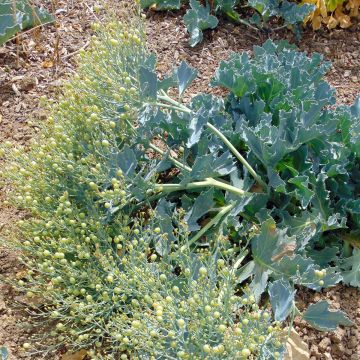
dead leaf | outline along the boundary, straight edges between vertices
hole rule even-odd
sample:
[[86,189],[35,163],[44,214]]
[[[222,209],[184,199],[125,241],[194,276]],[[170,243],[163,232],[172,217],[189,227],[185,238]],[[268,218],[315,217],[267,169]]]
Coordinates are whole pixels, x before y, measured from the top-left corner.
[[321,16],[325,18],[327,15],[327,8],[324,0],[319,0],[317,6],[320,10],[320,12]]
[[274,256],[270,259],[274,262],[276,262],[280,260],[285,256],[292,256],[294,253],[296,246],[297,245],[293,243],[289,243],[284,245],[282,251]]
[[16,273],[16,277],[17,279],[21,279],[26,278],[27,272],[27,270],[22,270]]
[[332,29],[336,28],[337,24],[338,26],[339,21],[335,18],[332,16],[330,16],[327,20],[327,25],[328,29]]
[[[310,359],[310,354],[308,346],[305,342],[303,342],[299,334],[292,327],[290,335],[287,339],[286,346],[287,351],[285,355],[284,360],[306,360]],[[286,333],[286,337],[287,335],[288,329],[285,329]]]
[[312,19],[312,26],[313,30],[319,30],[321,27],[321,20],[322,20],[320,15],[316,16]]
[[351,21],[350,16],[347,15],[342,12],[341,7],[338,7],[335,12],[335,16],[336,18],[339,22],[341,28],[347,28],[351,26]]
[[42,63],[42,67],[45,68],[52,68],[54,66],[54,62],[51,60],[46,60]]
[[251,191],[255,193],[263,193],[263,188],[260,184],[256,182],[253,186],[252,185]]
[[87,353],[87,351],[83,349],[74,353],[68,352],[63,355],[62,354],[61,360],[82,360],[86,357]]

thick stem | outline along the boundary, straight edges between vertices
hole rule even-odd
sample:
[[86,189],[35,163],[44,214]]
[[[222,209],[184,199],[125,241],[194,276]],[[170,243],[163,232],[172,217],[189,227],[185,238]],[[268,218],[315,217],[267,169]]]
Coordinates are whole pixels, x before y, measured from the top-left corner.
[[352,248],[350,243],[346,241],[344,241],[343,250],[343,255],[346,257],[350,257],[352,254]]
[[243,165],[249,172],[254,178],[263,188],[267,188],[266,184],[245,159],[237,150],[232,144],[218,129],[208,122],[206,125],[209,129],[217,135],[227,146],[230,150]]
[[169,109],[183,112],[187,112],[184,108],[174,105],[165,104],[156,102],[155,105],[157,105],[157,106]]
[[156,184],[155,189],[165,192],[172,192],[176,191],[185,190],[197,189],[207,187],[214,187],[231,192],[239,196],[249,196],[253,193],[245,192],[244,190],[240,189],[228,184],[219,181],[212,178],[206,178],[205,180],[201,181],[194,182],[183,185],[179,184]]
[[191,113],[191,109],[190,109],[184,105],[168,96],[165,91],[161,91],[161,93],[164,95],[158,95],[158,99],[166,101],[171,104],[176,106],[184,110],[181,110],[187,113]]
[[245,25],[252,29],[256,31],[260,30],[249,23],[249,22],[243,19],[241,19],[239,14],[235,11],[227,11],[229,12],[225,12],[225,14],[228,18],[237,23]]
[[191,245],[201,238],[211,227],[216,225],[226,213],[227,213],[235,206],[233,203],[222,208],[216,216],[203,227],[188,241],[188,245],[190,246]]
[[[207,121],[206,126],[221,139],[230,150],[249,172],[260,185],[265,189],[267,189],[267,185],[256,172],[241,154],[237,150],[221,131],[208,122]],[[173,105],[173,107],[168,105],[164,107],[175,109],[174,110],[182,111],[187,113],[191,113],[191,110],[182,104],[170,98],[164,91],[160,92],[165,95],[158,95],[158,98],[167,102]],[[160,106],[162,104],[156,104]]]

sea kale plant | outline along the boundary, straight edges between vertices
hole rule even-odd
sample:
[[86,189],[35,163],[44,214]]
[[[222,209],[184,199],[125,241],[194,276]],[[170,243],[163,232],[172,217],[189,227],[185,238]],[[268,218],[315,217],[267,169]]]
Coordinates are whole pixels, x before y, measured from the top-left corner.
[[[229,239],[227,234],[211,237],[211,247],[197,231],[198,242],[193,239],[201,210],[211,225],[218,222],[205,214],[209,211],[193,208],[196,193],[183,194],[183,209],[179,201],[170,202],[167,189],[164,193],[158,187],[167,176],[172,179],[169,171],[176,160],[165,155],[161,160],[154,153],[168,154],[163,143],[159,144],[164,150],[160,150],[151,139],[138,142],[141,133],[151,135],[152,130],[142,124],[146,112],[156,110],[156,105],[146,105],[148,101],[161,102],[153,88],[158,82],[153,76],[154,58],[146,51],[142,22],[135,17],[122,23],[112,22],[105,26],[93,25],[99,34],[92,39],[90,50],[81,52],[78,73],[66,86],[59,102],[43,99],[44,103],[49,102],[50,117],[35,139],[24,148],[7,141],[1,145],[1,161],[5,163],[1,171],[2,188],[9,192],[9,200],[2,205],[11,204],[22,210],[24,217],[7,235],[7,245],[14,244],[21,251],[20,258],[25,270],[19,273],[15,286],[27,296],[30,311],[43,330],[23,344],[24,350],[35,355],[65,349],[85,351],[90,359],[226,359],[243,358],[278,359],[284,352],[281,322],[274,320],[269,308],[260,307],[249,286],[240,284],[238,271],[247,261],[247,243]],[[216,190],[209,187],[206,202],[213,204]],[[178,72],[182,90],[185,86],[182,71]],[[214,203],[210,214],[215,213],[218,205]],[[188,74],[189,68],[184,65],[181,69]],[[207,194],[201,193],[198,202]]]
[[[65,346],[75,349],[86,349],[92,359],[264,359],[281,358],[284,351],[281,334],[282,323],[299,315],[318,330],[329,330],[352,323],[342,311],[330,311],[326,300],[311,304],[302,314],[296,306],[295,292],[303,287],[317,291],[341,282],[359,287],[359,208],[360,100],[352,106],[336,106],[333,90],[323,78],[330,65],[316,54],[309,57],[284,43],[267,42],[261,47],[254,47],[253,55],[233,54],[218,67],[211,84],[228,90],[226,98],[201,93],[184,103],[184,93],[198,73],[184,62],[170,74],[159,78],[156,73],[156,57],[146,51],[142,22],[135,18],[121,24],[113,22],[104,27],[94,25],[98,31],[89,51],[80,53],[79,73],[67,86],[59,102],[50,106],[51,116],[38,136],[28,148],[15,147],[11,142],[2,145],[2,159],[6,164],[1,176],[5,187],[10,189],[10,202],[27,213],[14,234],[26,271],[16,285],[29,296],[34,315],[43,323],[46,319],[53,328],[45,340],[52,350]],[[27,349],[34,350],[35,339],[23,345]],[[273,316],[268,311],[267,300],[272,306]]]
[[[314,5],[306,2],[302,4],[285,0],[250,0],[246,1],[238,0],[207,0],[203,1],[195,0],[186,1],[176,0],[140,0],[140,4],[142,8],[146,8],[151,7],[160,10],[180,9],[183,4],[189,3],[190,7],[185,14],[183,19],[190,36],[189,42],[192,47],[201,42],[203,38],[203,31],[207,29],[213,29],[219,24],[218,16],[224,16],[236,23],[243,24],[254,29],[263,28],[265,23],[267,23],[270,19],[275,18],[281,19],[282,23],[281,27],[290,27],[297,31],[299,30],[298,24],[304,21],[315,9]],[[253,10],[254,14],[248,19],[242,17],[239,10],[242,6]]]
[[[129,182],[134,179],[129,189],[137,203],[155,206],[161,217],[160,228],[169,235],[168,241],[159,241],[154,249],[166,257],[174,239],[171,215],[173,206],[185,209],[190,235],[188,244],[211,248],[224,238],[233,244],[235,253],[242,244],[246,244],[248,253],[245,264],[237,272],[239,282],[248,281],[250,290],[257,301],[267,291],[277,320],[281,321],[300,312],[293,303],[297,285],[318,291],[341,281],[359,287],[359,256],[358,245],[359,223],[358,194],[360,104],[359,98],[352,107],[335,105],[334,91],[323,78],[329,66],[318,53],[310,57],[293,49],[287,44],[268,41],[261,47],[255,47],[253,57],[246,54],[234,54],[218,68],[211,84],[229,90],[226,100],[207,94],[199,94],[186,104],[181,101],[184,90],[196,76],[196,70],[183,63],[163,80],[158,80],[153,67],[141,67],[139,73],[139,86],[144,105],[139,114],[138,125],[134,127],[134,142],[122,151],[122,170]],[[315,327],[324,330],[334,329],[339,323],[346,325],[352,324],[343,314],[330,312],[326,302],[322,301],[309,307],[301,316]],[[140,174],[147,165],[156,173],[157,181],[152,184]],[[178,87],[179,99],[171,98],[166,92],[173,87]],[[160,158],[148,152],[150,147]]]

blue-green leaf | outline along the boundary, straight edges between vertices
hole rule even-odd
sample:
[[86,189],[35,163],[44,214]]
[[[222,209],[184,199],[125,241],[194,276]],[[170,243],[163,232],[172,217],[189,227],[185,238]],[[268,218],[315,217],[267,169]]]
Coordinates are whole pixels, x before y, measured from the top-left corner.
[[273,282],[269,285],[269,290],[270,300],[274,313],[274,317],[276,321],[283,321],[287,318],[294,306],[294,301],[295,291],[288,281],[281,279]]
[[184,22],[190,35],[190,40],[189,42],[191,46],[194,46],[201,42],[203,38],[203,34],[202,31],[208,29],[214,29],[218,23],[218,19],[214,16],[210,14],[210,6],[207,4],[206,6],[202,6],[199,1],[195,0],[190,0],[191,9],[187,10],[186,14],[184,16]]
[[174,228],[173,226],[172,217],[173,211],[175,204],[171,203],[172,202],[166,201],[164,198],[159,201],[155,210],[156,212],[156,220],[161,230],[161,234],[167,234],[167,238],[161,237],[163,236],[158,236],[158,239],[154,238],[155,242],[155,248],[158,253],[163,256],[169,253],[171,243],[175,238],[173,232]]
[[189,223],[188,224],[189,231],[196,231],[200,229],[200,227],[197,222],[200,218],[213,208],[214,204],[213,198],[214,196],[214,189],[210,187],[210,189],[201,193],[196,199],[192,207],[185,216],[185,220]]
[[182,61],[181,65],[175,70],[175,74],[178,82],[180,97],[196,77],[198,72],[198,71],[190,66],[184,61]]
[[[20,31],[42,24],[53,22],[54,20],[53,16],[46,10],[33,5],[27,0],[15,0],[13,1],[3,2],[0,6],[0,45],[12,38]],[[14,12],[14,4],[16,8]]]
[[157,93],[158,89],[157,84],[157,76],[155,72],[151,71],[147,68],[141,66],[139,70],[140,86],[141,95],[145,98],[157,99]]
[[341,267],[344,270],[342,274],[343,276],[343,282],[352,286],[359,287],[360,287],[360,249],[354,247],[352,256],[344,260],[344,261]]
[[141,0],[140,3],[142,9],[147,8],[153,5],[156,5],[156,9],[159,10],[164,10],[179,9],[181,5],[181,0]]
[[278,15],[282,17],[285,21],[286,24],[295,24],[303,21],[306,17],[307,16],[317,8],[314,5],[310,4],[304,4],[300,5],[297,3],[284,0],[283,2],[282,0],[280,7],[278,11]]
[[135,172],[137,165],[137,159],[134,151],[127,145],[125,145],[122,152],[121,153],[117,155],[116,159],[118,164],[124,175],[131,179],[135,174]]
[[6,347],[2,346],[1,348],[0,346],[0,360],[7,360],[9,355],[8,349]]
[[235,168],[235,164],[232,156],[229,151],[225,151],[222,155],[218,157],[213,153],[202,156],[198,156],[193,164],[191,173],[185,174],[181,182],[183,184],[196,180],[202,180],[208,177],[217,177],[226,175],[231,173]]
[[344,312],[340,311],[341,310],[333,311],[329,310],[329,305],[327,301],[323,300],[311,305],[308,308],[303,314],[303,319],[315,328],[321,331],[329,331],[336,330],[337,326],[341,325],[348,326],[352,326],[353,322],[346,316]]

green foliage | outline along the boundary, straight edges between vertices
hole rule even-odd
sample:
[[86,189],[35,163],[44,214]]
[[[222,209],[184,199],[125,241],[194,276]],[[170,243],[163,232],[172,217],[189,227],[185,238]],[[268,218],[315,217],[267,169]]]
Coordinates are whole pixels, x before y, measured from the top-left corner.
[[208,2],[206,6],[202,6],[199,1],[195,0],[190,0],[191,9],[188,10],[184,17],[184,22],[190,35],[190,40],[189,42],[191,46],[194,46],[202,41],[203,37],[203,30],[210,29],[214,29],[218,24],[218,19],[214,16],[210,14],[211,9]]
[[140,0],[140,4],[142,8],[146,8],[152,6],[156,6],[156,9],[161,10],[179,9],[181,5],[181,0]]
[[[227,101],[207,95],[198,95],[186,106],[166,95],[163,91],[159,93],[156,104],[146,104],[140,115],[142,126],[137,129],[139,135],[133,143],[148,146],[153,136],[162,139],[168,163],[166,168],[171,168],[170,161],[177,169],[177,175],[171,179],[171,183],[155,184],[143,190],[157,198],[164,196],[170,201],[183,207],[192,214],[198,214],[194,219],[211,218],[210,222],[197,233],[194,224],[190,228],[194,233],[191,243],[200,240],[206,231],[208,245],[220,234],[236,242],[239,238],[252,236],[251,245],[253,259],[238,271],[242,281],[250,279],[250,289],[258,300],[270,282],[281,280],[284,287],[270,285],[273,290],[270,294],[275,299],[282,298],[281,294],[276,294],[276,289],[290,289],[297,284],[316,290],[341,282],[341,258],[335,255],[342,244],[338,236],[344,232],[358,232],[355,200],[358,187],[356,177],[351,175],[358,168],[357,137],[349,129],[358,126],[357,105],[328,110],[335,102],[333,91],[323,78],[330,65],[315,53],[311,58],[288,47],[285,43],[275,44],[268,40],[262,47],[255,47],[253,59],[245,54],[235,54],[221,64],[211,84],[227,88],[230,92]],[[335,250],[329,257],[326,251],[327,244],[331,244]],[[254,225],[259,223],[260,233],[249,232]],[[171,150],[181,155],[176,160],[168,155]],[[344,197],[339,200],[338,193],[341,187]],[[349,268],[357,268],[349,261]],[[294,293],[288,290],[289,298]],[[211,192],[205,188],[215,188]],[[178,193],[186,191],[186,196]]]
[[[182,100],[184,93],[196,76],[196,70],[183,63],[160,81],[156,73],[156,58],[145,51],[143,26],[136,20],[129,24],[110,23],[93,41],[90,53],[82,52],[79,74],[66,88],[59,104],[52,106],[49,123],[30,149],[13,149],[12,143],[5,143],[2,154],[8,163],[2,174],[3,181],[13,189],[12,200],[17,207],[26,210],[31,218],[20,222],[18,239],[27,273],[18,285],[31,299],[40,297],[47,306],[36,308],[37,315],[57,321],[56,329],[50,334],[59,347],[70,343],[74,349],[86,348],[93,359],[144,358],[152,357],[194,359],[228,359],[253,357],[264,359],[281,357],[283,349],[279,340],[280,322],[298,313],[294,299],[296,286],[300,285],[318,291],[344,280],[357,285],[358,251],[346,259],[343,239],[356,238],[359,231],[359,208],[357,200],[359,189],[359,100],[351,107],[335,107],[334,91],[323,78],[329,66],[316,53],[309,57],[282,43],[267,42],[261,47],[255,47],[253,56],[234,54],[216,70],[212,85],[225,87],[230,92],[225,99],[205,94],[196,95],[185,105]],[[317,328],[325,330],[352,323],[340,312],[329,312],[327,302],[319,302],[306,309],[302,317]],[[269,314],[256,305],[266,291],[269,295],[277,322],[270,326]],[[174,87],[180,93],[177,99],[167,95]]]
[[16,35],[20,31],[42,24],[48,23],[54,20],[52,16],[45,10],[34,6],[27,0],[5,0],[0,5],[0,45],[4,43]]
[[262,17],[264,21],[269,21],[270,17],[275,16],[280,17],[284,19],[285,24],[289,25],[293,25],[297,23],[302,22],[314,9],[313,5],[308,4],[304,4],[300,6],[297,3],[285,1],[280,2],[276,0],[249,0],[248,5],[257,11]]
[[8,351],[6,347],[1,347],[0,350],[0,360],[7,360],[8,358]]
[[269,292],[271,300],[271,304],[274,312],[274,316],[276,320],[280,321],[284,321],[290,314],[293,307],[294,298],[295,294],[295,290],[289,286],[289,283],[282,280],[275,280],[269,287]]
[[342,311],[332,311],[328,309],[329,305],[326,301],[319,301],[318,303],[310,305],[309,307],[303,315],[303,318],[315,328],[321,331],[328,331],[335,330],[339,324],[347,326],[354,325],[345,315]]
[[[207,29],[214,29],[218,24],[218,18],[215,16],[225,16],[236,23],[240,23],[253,27],[246,19],[242,19],[237,9],[243,3],[239,0],[218,0],[210,1],[206,0],[204,4],[197,0],[189,0],[190,7],[184,17],[184,22],[190,35],[189,42],[191,46],[195,46],[203,40],[203,31]],[[278,0],[248,0],[245,5],[256,11],[256,15],[261,15],[263,22],[268,22],[271,17],[275,17],[283,19],[284,26],[288,26],[295,27],[314,11],[315,6],[310,4],[302,4],[300,5],[295,2],[282,1]],[[157,10],[170,9],[180,9],[180,1],[172,0],[141,0],[141,7],[146,8],[155,5]],[[261,27],[261,21],[252,21]],[[251,21],[258,17],[254,15]]]
[[[198,221],[206,214],[213,211],[213,189],[208,189],[197,199],[183,198],[184,208],[186,203],[192,208],[186,212],[165,199],[153,200],[152,189],[159,181],[159,174],[172,166],[172,159],[165,153],[163,159],[153,158],[137,140],[141,131],[136,125],[145,103],[157,101],[161,88],[176,84],[181,95],[196,75],[195,71],[183,63],[161,84],[154,75],[155,59],[145,51],[142,23],[135,20],[123,24],[111,23],[104,29],[94,26],[99,31],[97,39],[93,37],[89,52],[81,52],[78,74],[65,88],[58,104],[50,104],[51,118],[28,150],[8,143],[3,144],[0,155],[6,157],[6,166],[1,173],[2,182],[14,188],[11,198],[14,205],[27,211],[29,217],[16,225],[16,243],[21,252],[26,272],[16,285],[28,296],[30,309],[43,326],[53,325],[52,331],[23,345],[27,350],[48,351],[67,346],[75,350],[86,349],[91,359],[148,359],[152,357],[170,359],[228,359],[254,357],[261,359],[280,358],[284,348],[280,340],[281,324],[272,322],[270,311],[260,309],[249,289],[239,287],[236,271],[242,260],[239,254],[247,252],[244,246],[235,247],[225,239],[205,248],[188,238],[195,231],[201,231]],[[188,180],[201,178],[203,171],[221,175],[228,173],[220,159],[214,162],[210,156]],[[216,169],[205,170],[211,163]],[[35,348],[39,342],[43,347]]]
[[353,253],[354,254],[350,257],[345,259],[344,264],[343,262],[342,267],[344,270],[343,275],[343,279],[344,283],[360,288],[360,251],[358,248],[354,248]]

